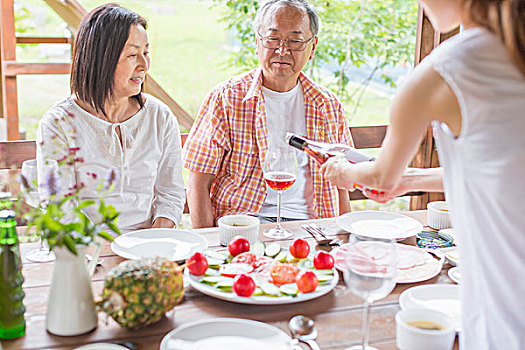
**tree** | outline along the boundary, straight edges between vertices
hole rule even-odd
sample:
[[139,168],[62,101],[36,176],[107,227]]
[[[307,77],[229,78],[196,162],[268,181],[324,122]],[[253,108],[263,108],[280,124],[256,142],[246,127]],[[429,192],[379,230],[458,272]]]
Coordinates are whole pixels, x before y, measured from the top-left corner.
[[[313,2],[321,18],[321,26],[320,39],[315,56],[307,68],[311,75],[320,77],[322,68],[331,72],[336,80],[328,86],[338,93],[341,99],[351,105],[350,119],[357,110],[361,98],[372,78],[384,67],[409,64],[413,64],[417,13],[417,0],[314,0]],[[240,43],[239,50],[233,52],[229,63],[238,67],[242,70],[256,66],[255,44],[252,21],[261,3],[255,0],[213,0],[215,6],[223,7],[222,20],[231,29],[234,36]],[[371,68],[370,73],[357,88],[350,88],[348,84],[350,80],[348,72],[350,67],[361,67],[366,65]],[[382,73],[381,80],[395,87],[394,78]]]

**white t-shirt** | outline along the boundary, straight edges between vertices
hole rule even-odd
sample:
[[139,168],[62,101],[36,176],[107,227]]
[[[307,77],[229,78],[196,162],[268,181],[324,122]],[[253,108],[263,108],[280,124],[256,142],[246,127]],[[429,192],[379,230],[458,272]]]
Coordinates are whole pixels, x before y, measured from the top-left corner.
[[[302,135],[306,135],[306,127],[305,110],[302,87],[299,82],[292,90],[285,92],[276,92],[263,87],[262,88],[265,104],[267,122],[268,138],[268,147],[292,147],[285,143],[286,132],[290,132]],[[283,192],[281,199],[281,216],[290,218],[303,219],[313,218],[315,216],[313,208],[313,186],[308,159],[308,157],[304,152],[296,151],[297,161],[297,179],[293,186]],[[267,197],[259,213],[260,215],[274,217],[277,215],[277,192],[268,187]]]
[[[61,167],[60,171],[64,172],[61,187],[84,183],[85,187],[80,193],[81,199],[98,198],[97,191],[99,185],[114,168],[118,174],[115,190],[105,198],[105,203],[114,206],[119,213],[118,226],[121,232],[150,227],[156,217],[165,217],[179,224],[185,201],[185,192],[182,178],[181,143],[179,128],[175,117],[166,105],[154,97],[143,93],[146,100],[142,109],[129,119],[121,123],[110,123],[94,116],[79,107],[73,99],[69,97],[59,102],[45,113],[39,125],[37,137],[37,157],[39,169],[44,164],[43,159],[58,159],[68,152],[69,147],[80,147],[77,155],[85,160],[74,168],[74,173],[67,173],[70,168]],[[86,212],[92,219],[97,217],[95,206],[87,208]],[[121,127],[122,145],[116,131],[117,126]],[[96,173],[96,180],[91,174]]]
[[433,123],[440,160],[444,168],[444,184],[450,205],[452,224],[460,238],[461,293],[463,330],[460,335],[460,345],[463,350],[503,349],[508,350],[523,349],[525,342],[525,99],[525,78],[511,62],[505,48],[498,38],[484,29],[477,28],[468,30],[446,41],[431,54],[423,64],[431,64],[449,85],[457,97],[461,112],[462,124],[461,133],[458,138],[453,137],[445,124]]

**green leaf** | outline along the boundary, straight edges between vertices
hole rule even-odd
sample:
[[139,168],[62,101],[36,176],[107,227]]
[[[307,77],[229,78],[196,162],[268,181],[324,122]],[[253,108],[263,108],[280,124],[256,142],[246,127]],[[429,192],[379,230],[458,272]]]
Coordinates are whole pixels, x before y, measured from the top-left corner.
[[79,211],[86,207],[91,206],[97,203],[96,202],[95,200],[84,200],[83,202],[79,204],[76,208],[77,211]]
[[98,232],[98,236],[99,236],[111,242],[115,240],[114,239],[110,234],[105,231],[100,231]]
[[73,239],[71,236],[66,234],[63,238],[63,241],[67,248],[75,255],[77,255],[77,251],[74,240]]

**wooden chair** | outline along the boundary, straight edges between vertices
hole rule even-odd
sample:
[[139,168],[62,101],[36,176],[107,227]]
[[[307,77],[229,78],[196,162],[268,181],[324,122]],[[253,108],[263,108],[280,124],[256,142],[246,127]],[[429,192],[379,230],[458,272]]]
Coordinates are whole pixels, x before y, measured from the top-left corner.
[[[13,193],[18,192],[18,184],[16,181],[16,177],[21,167],[24,160],[36,158],[36,145],[35,141],[4,141],[0,143],[0,170],[0,181],[3,183],[9,182],[9,190]],[[387,126],[361,126],[357,127],[350,127],[356,149],[367,149],[380,148],[386,133]],[[359,190],[350,193],[350,200],[355,200],[366,199]],[[183,146],[187,138],[188,134],[181,134],[182,144]],[[184,213],[188,213],[189,209],[186,202]]]

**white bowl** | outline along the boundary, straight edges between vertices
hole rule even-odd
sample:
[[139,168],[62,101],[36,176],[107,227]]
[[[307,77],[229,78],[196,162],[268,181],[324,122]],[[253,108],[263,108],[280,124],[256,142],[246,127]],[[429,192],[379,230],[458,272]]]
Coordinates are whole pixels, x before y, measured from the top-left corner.
[[[401,310],[397,313],[395,318],[396,322],[396,343],[398,348],[402,350],[450,350],[453,346],[456,332],[455,332],[453,320],[445,314],[439,311],[433,309],[419,308]],[[439,325],[442,329],[431,330],[420,328],[407,324],[411,322],[430,322]]]
[[218,222],[220,243],[224,246],[227,246],[230,240],[237,235],[244,237],[252,244],[257,241],[259,232],[260,220],[255,217],[247,215],[230,215],[219,218]]
[[435,201],[427,204],[427,217],[428,225],[433,228],[438,230],[452,227],[451,226],[448,203],[444,201]]

